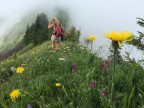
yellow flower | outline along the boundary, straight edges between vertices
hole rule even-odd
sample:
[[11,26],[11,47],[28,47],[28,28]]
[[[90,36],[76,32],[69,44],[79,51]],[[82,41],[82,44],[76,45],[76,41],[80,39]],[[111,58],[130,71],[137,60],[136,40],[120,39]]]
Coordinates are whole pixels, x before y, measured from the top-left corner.
[[19,89],[17,89],[13,90],[10,94],[10,99],[15,102],[18,97],[20,97],[21,93]]
[[60,83],[56,83],[55,87],[56,85],[58,87],[62,85]]
[[24,69],[23,67],[19,67],[16,69],[16,73],[23,73]]
[[90,37],[89,35],[89,40],[92,41],[96,40],[95,36],[91,35]]
[[104,35],[105,37],[111,39],[113,41],[117,41],[120,47],[121,46],[122,46],[120,42],[123,41],[131,41],[132,39],[132,33],[130,32],[122,32],[118,33],[118,32],[113,31],[105,34]]

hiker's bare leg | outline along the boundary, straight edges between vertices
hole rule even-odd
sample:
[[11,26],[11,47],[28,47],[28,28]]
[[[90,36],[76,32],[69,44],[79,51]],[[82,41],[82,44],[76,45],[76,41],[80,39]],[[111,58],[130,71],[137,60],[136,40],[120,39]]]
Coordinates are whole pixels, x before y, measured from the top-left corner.
[[59,46],[59,42],[56,42],[56,50],[58,50]]
[[53,40],[52,42],[52,50],[56,49],[55,48],[55,44],[54,46],[55,42]]

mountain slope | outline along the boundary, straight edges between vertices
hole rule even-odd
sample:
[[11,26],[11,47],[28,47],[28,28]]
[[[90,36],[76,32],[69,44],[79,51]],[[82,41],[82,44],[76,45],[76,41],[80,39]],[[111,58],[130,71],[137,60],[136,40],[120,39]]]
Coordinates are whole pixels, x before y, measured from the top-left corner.
[[36,17],[36,13],[31,14],[33,13],[26,15],[23,17],[24,18],[19,21],[21,22],[16,23],[12,28],[10,31],[6,31],[8,32],[6,36],[4,36],[3,42],[0,43],[4,43],[0,45],[1,51],[1,53],[4,53],[14,48],[15,48],[15,47],[23,38],[24,33],[25,35],[25,31],[28,23],[30,26],[34,21],[35,23]]
[[[97,108],[108,107],[115,107],[120,108],[126,106],[126,108],[133,108],[142,106],[143,100],[138,95],[144,93],[144,71],[139,65],[126,62],[122,65],[116,65],[116,76],[114,79],[114,99],[111,100],[111,76],[113,71],[112,68],[112,62],[108,60],[104,61],[95,54],[91,54],[87,49],[82,47],[82,46],[71,43],[66,43],[59,50],[55,51],[51,51],[51,42],[46,42],[29,50],[24,53],[19,53],[8,59],[4,61],[0,62],[0,83],[1,81],[0,90],[0,107],[9,108],[7,107],[16,108],[23,108],[28,106],[28,104],[32,105],[35,108],[88,108],[92,108],[99,107]],[[19,97],[14,98],[15,102],[12,101],[9,94],[15,89],[19,89],[21,93]],[[16,73],[16,69],[21,65],[25,70],[21,73]],[[108,103],[111,101],[112,104]]]

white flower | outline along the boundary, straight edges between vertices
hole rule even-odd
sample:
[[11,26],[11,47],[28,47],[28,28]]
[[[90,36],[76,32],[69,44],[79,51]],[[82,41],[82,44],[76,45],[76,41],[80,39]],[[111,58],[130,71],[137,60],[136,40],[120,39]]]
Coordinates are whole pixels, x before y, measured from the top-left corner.
[[11,67],[11,71],[15,72],[16,68],[15,67]]
[[65,61],[65,59],[63,58],[58,59],[60,60],[63,61],[61,60]]
[[21,66],[25,66],[27,64],[21,64]]
[[139,95],[142,99],[142,95],[140,94]]
[[47,62],[49,62],[49,59],[47,59]]

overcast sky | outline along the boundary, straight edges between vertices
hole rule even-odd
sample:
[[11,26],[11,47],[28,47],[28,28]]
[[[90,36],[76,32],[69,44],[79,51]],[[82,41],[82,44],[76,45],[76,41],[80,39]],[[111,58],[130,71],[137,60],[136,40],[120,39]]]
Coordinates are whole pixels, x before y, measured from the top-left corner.
[[69,11],[70,16],[72,20],[72,24],[76,26],[78,28],[76,29],[81,29],[82,34],[81,35],[81,39],[82,41],[84,37],[88,37],[90,35],[95,35],[97,39],[98,40],[94,42],[95,47],[101,45],[105,45],[108,40],[109,39],[105,39],[102,35],[103,33],[115,30],[120,31],[130,31],[135,34],[137,34],[137,30],[142,31],[141,27],[139,27],[136,23],[136,19],[137,17],[144,18],[144,0],[5,0],[0,2],[0,37],[4,36],[4,33],[7,32],[9,27],[12,27],[12,25],[19,21],[24,14],[29,12],[30,11],[38,9],[52,9],[58,6],[62,7],[67,10]]
[[48,9],[57,7],[55,6],[60,6],[65,8],[69,10],[74,26],[75,25],[83,31],[85,31],[84,35],[86,36],[92,34],[98,36],[102,33],[109,31],[116,30],[127,30],[136,33],[136,31],[141,29],[136,23],[136,18],[139,17],[144,18],[143,9],[144,11],[144,0],[5,0],[0,3],[0,22],[1,31],[0,37],[5,28],[6,28],[20,19],[25,13],[36,9],[42,8],[46,8]]

